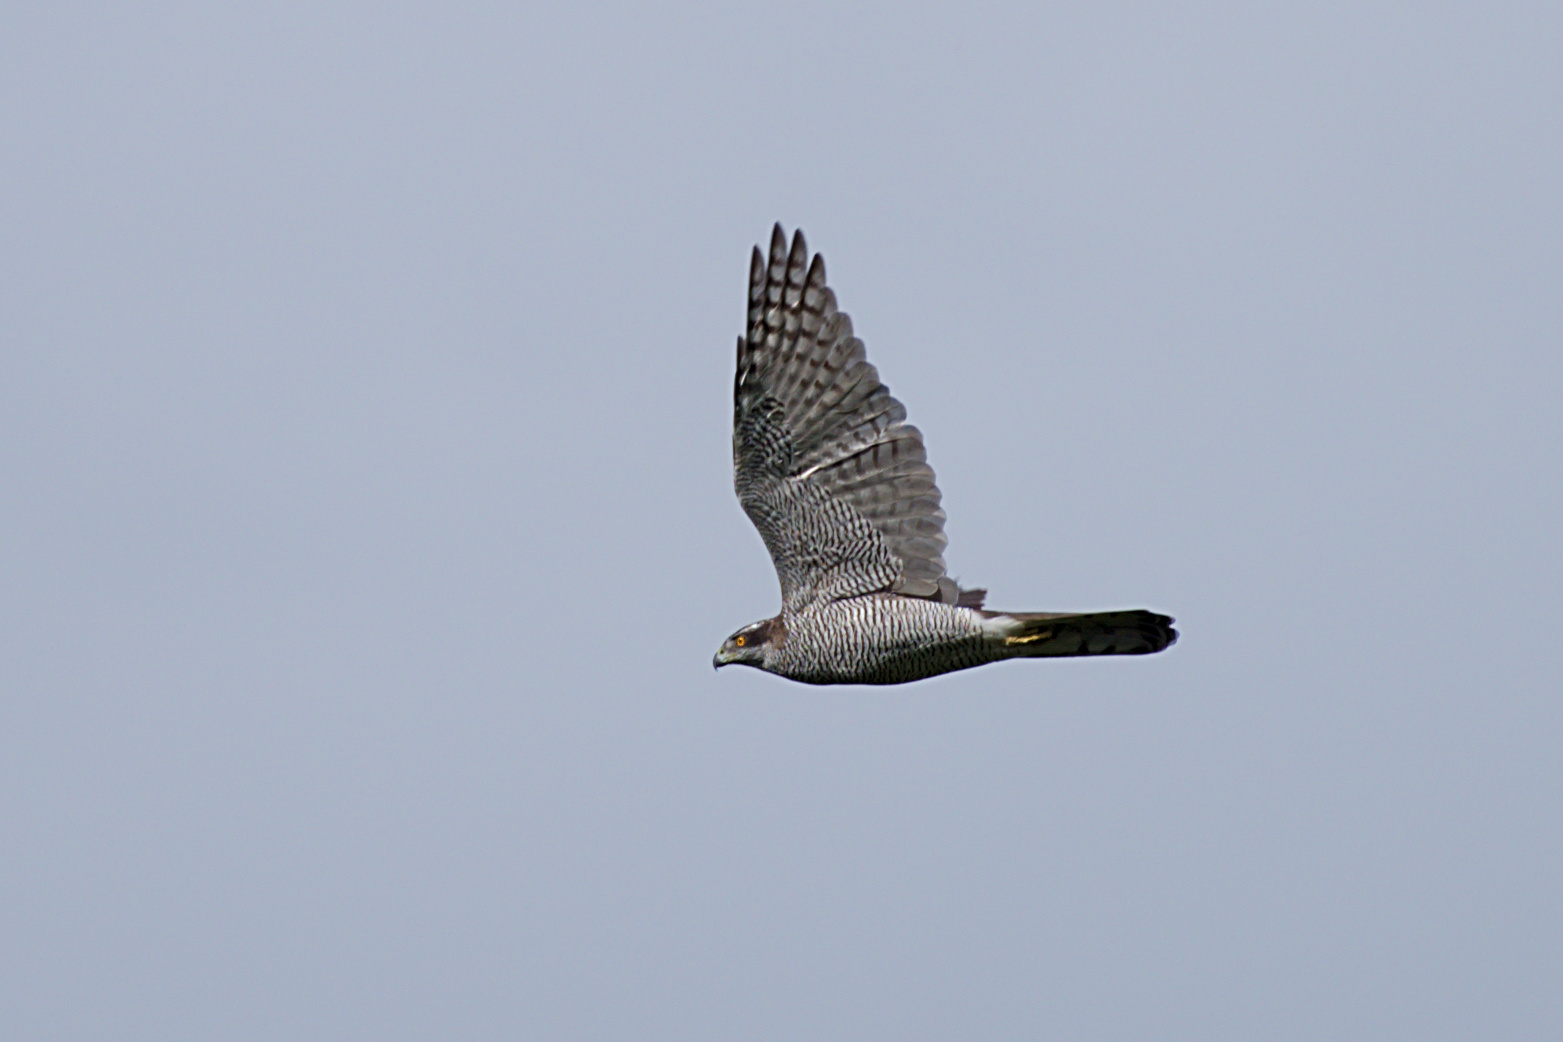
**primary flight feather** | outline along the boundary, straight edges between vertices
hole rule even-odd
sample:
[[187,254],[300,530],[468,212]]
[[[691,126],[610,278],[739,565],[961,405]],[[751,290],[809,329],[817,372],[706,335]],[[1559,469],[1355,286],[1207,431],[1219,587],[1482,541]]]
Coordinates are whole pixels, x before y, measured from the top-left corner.
[[945,515],[919,429],[906,423],[906,408],[884,387],[827,282],[823,257],[810,257],[801,230],[789,242],[779,223],[774,228],[768,257],[756,246],[751,259],[747,335],[738,339],[734,399],[734,484],[740,503],[762,536],[781,580],[782,608],[778,615],[738,630],[719,649],[713,665],[746,664],[804,683],[897,684],[1009,658],[1154,653],[1176,641],[1171,618],[1140,609],[1088,614],[983,611],[984,590],[962,590],[945,573]]

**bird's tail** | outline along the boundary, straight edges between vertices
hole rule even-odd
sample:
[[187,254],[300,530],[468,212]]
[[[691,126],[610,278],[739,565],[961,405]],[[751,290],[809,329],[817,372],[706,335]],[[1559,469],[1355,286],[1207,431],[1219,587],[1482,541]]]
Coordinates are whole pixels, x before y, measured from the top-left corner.
[[1176,641],[1178,634],[1172,627],[1173,618],[1142,610],[1129,610],[1084,614],[983,612],[985,632],[992,643],[1003,648],[1013,657],[1043,657],[1153,653],[1161,651]]

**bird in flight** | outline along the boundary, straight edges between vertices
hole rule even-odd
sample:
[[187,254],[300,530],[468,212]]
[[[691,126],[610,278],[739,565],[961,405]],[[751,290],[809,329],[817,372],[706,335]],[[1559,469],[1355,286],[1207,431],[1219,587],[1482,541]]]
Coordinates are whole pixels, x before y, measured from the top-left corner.
[[945,514],[919,429],[906,423],[906,409],[880,381],[827,283],[823,257],[810,256],[801,229],[790,241],[777,223],[767,256],[753,249],[749,284],[747,335],[738,339],[734,400],[734,483],[739,501],[763,538],[779,577],[783,605],[778,615],[741,628],[723,643],[712,665],[746,664],[806,684],[897,684],[1006,659],[1157,653],[1178,639],[1169,617],[1141,609],[1079,614],[984,611],[984,589],[962,589],[944,573]]

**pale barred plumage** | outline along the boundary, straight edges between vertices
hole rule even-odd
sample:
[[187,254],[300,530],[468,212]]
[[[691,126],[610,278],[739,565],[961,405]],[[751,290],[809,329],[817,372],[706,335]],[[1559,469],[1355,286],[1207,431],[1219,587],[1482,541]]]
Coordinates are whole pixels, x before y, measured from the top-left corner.
[[982,610],[984,590],[961,590],[945,573],[944,511],[919,430],[905,422],[906,410],[886,389],[826,283],[823,258],[810,259],[800,230],[789,245],[779,224],[774,228],[768,261],[756,247],[752,255],[747,336],[739,339],[734,394],[734,477],[737,494],[773,558],[781,586],[783,606],[778,616],[745,627],[725,642],[713,664],[742,663],[806,683],[900,683],[1008,658],[1151,653],[1175,641],[1170,618],[1141,610],[1085,614],[1003,613]]

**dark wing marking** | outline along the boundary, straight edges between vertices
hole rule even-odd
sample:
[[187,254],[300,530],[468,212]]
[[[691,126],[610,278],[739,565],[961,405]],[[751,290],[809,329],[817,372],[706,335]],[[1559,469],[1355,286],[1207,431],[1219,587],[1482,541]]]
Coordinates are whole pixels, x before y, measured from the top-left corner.
[[752,256],[747,337],[739,339],[735,388],[734,450],[735,484],[741,504],[760,531],[776,565],[786,603],[797,605],[818,597],[834,598],[884,590],[956,603],[980,605],[980,591],[962,591],[944,574],[945,515],[919,430],[904,422],[907,412],[882,383],[827,285],[823,257],[809,257],[802,231],[795,233],[790,250],[780,224],[774,228],[768,262],[757,247]]

